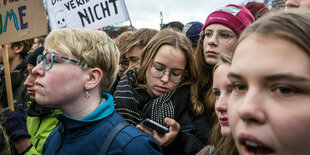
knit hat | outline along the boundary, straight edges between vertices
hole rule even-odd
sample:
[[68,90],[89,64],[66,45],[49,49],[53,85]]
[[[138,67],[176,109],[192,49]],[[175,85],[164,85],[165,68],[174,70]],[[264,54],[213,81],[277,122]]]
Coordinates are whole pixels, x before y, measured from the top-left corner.
[[240,5],[230,4],[218,10],[213,12],[208,16],[204,25],[202,29],[202,31],[208,26],[211,24],[222,24],[228,27],[234,31],[237,35],[240,35],[243,30],[248,26],[255,21],[254,18],[249,10],[242,6]]
[[256,21],[259,17],[260,17],[269,12],[270,12],[270,9],[265,5],[267,4],[259,2],[251,1],[253,2],[248,2],[245,6],[252,14],[254,17]]
[[201,29],[203,25],[201,22],[190,22],[186,24],[183,28],[182,33],[186,35],[187,37],[188,38],[189,38],[191,42],[193,47],[196,47],[198,42],[200,31],[201,33]]
[[43,53],[44,49],[43,45],[42,47],[41,45],[40,47],[34,50],[31,54],[27,56],[27,64],[33,64],[31,65],[36,66],[37,57],[41,54]]

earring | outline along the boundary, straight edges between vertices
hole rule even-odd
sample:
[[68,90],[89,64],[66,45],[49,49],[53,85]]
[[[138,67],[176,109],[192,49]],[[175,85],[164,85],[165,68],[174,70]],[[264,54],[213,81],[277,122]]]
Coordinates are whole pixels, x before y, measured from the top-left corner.
[[85,98],[88,99],[90,98],[90,95],[88,90],[86,90],[85,93]]

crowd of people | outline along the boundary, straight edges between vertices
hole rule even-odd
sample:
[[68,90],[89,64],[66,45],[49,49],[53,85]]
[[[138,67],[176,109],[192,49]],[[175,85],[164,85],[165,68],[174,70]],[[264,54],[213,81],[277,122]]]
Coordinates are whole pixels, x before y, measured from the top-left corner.
[[[161,154],[235,155],[242,154],[307,154],[310,150],[308,146],[310,136],[307,132],[310,128],[310,9],[310,0],[286,0],[286,7],[278,11],[271,11],[263,2],[248,2],[245,6],[230,4],[217,9],[207,16],[205,22],[193,21],[185,24],[175,21],[166,24],[159,30],[144,28],[134,31],[125,31],[113,41],[104,31],[81,28],[67,28],[51,31],[49,35],[7,44],[12,85],[14,110],[8,108],[4,68],[0,65],[0,154],[26,154],[30,155],[43,154]],[[3,46],[0,46],[0,64],[3,65]],[[150,119],[154,126],[146,126],[140,123]],[[160,132],[157,128],[166,128],[167,132]]]

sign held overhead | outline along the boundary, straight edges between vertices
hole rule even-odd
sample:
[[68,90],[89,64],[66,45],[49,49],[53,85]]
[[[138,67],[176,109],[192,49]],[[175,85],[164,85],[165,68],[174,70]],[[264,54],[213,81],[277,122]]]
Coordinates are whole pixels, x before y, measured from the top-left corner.
[[50,24],[52,30],[63,28],[83,28],[98,29],[110,25],[122,22],[129,20],[129,16],[125,5],[124,0],[65,0],[45,0],[45,4],[47,8]]
[[45,35],[48,33],[46,20],[46,16],[42,0],[0,0],[0,45],[2,45],[27,39]]

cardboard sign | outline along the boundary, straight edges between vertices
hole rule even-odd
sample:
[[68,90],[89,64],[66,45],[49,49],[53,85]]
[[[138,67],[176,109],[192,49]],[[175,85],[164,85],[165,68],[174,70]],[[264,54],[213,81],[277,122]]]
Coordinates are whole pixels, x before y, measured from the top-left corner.
[[46,20],[46,16],[42,0],[0,0],[0,46],[5,44],[23,40],[45,35],[48,33]]
[[129,20],[129,16],[127,10],[124,0],[44,0],[47,10],[51,29],[53,30],[63,28],[81,28],[98,29],[110,25],[122,22]]

